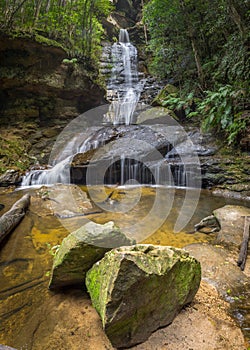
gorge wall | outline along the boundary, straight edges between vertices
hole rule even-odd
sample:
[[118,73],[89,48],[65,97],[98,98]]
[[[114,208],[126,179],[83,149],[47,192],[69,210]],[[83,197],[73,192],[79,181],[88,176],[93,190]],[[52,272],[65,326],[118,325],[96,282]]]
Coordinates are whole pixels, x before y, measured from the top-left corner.
[[[46,163],[55,138],[66,124],[81,113],[105,102],[105,90],[97,82],[98,75],[91,67],[87,67],[86,62],[67,60],[67,52],[62,48],[49,41],[38,42],[39,37],[20,37],[16,38],[2,33],[0,37],[0,59],[1,63],[0,76],[0,92],[1,146],[6,141],[10,149],[16,143],[17,149],[25,139],[24,151],[37,158],[39,162]],[[1,154],[1,158],[6,157],[6,154]]]

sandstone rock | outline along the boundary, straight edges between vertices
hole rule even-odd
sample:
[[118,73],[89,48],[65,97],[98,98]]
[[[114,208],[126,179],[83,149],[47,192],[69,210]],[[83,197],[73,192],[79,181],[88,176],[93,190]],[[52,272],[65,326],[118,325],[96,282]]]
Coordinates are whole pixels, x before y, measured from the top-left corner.
[[230,252],[226,249],[222,247],[218,246],[213,246],[210,244],[200,243],[196,243],[186,246],[185,249],[186,251],[200,261],[202,269],[202,278],[215,287],[221,296],[225,297],[228,290],[235,290],[239,289],[248,282],[248,277],[238,268],[236,264],[237,258],[237,254]]
[[213,211],[214,215],[219,222],[221,229],[218,233],[217,238],[217,243],[232,244],[237,246],[241,245],[244,226],[244,221],[246,216],[250,216],[250,208],[245,207],[243,206],[227,205],[217,209]]
[[90,222],[73,232],[64,239],[54,259],[52,270],[52,275],[49,286],[50,289],[55,289],[61,287],[72,285],[83,285],[84,283],[86,273],[92,266],[96,262],[102,258],[106,252],[112,248],[124,245],[129,245],[134,243],[123,234],[117,226],[113,222],[109,222],[103,225]]
[[171,323],[183,306],[191,302],[199,287],[201,275],[199,262],[180,249],[169,247],[141,244],[130,247],[121,247],[106,253],[104,258],[93,266],[87,274],[86,285],[94,305],[101,317],[105,331],[114,346],[118,348],[128,347],[145,341],[153,331]]

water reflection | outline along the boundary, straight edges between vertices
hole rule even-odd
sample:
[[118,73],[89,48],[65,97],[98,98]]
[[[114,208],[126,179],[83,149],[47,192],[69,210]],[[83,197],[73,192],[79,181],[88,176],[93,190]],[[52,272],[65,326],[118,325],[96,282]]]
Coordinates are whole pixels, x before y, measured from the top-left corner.
[[[51,298],[53,294],[47,290],[50,270],[52,265],[52,247],[61,243],[62,239],[68,235],[67,227],[72,231],[86,222],[86,217],[82,216],[73,217],[59,220],[48,209],[44,209],[42,205],[43,201],[37,198],[37,189],[27,189],[8,193],[0,192],[0,201],[4,206],[2,213],[8,210],[16,200],[20,198],[26,191],[30,192],[32,197],[30,207],[26,216],[5,243],[0,253],[0,272],[1,276],[0,295],[0,343],[9,345],[21,349],[32,349],[32,336],[34,329],[28,329],[23,326],[32,318],[34,326],[39,323],[38,317],[42,317],[37,311],[39,307]],[[185,228],[180,232],[174,234],[173,229],[185,196],[185,190],[176,190],[173,203],[170,213],[159,229],[143,241],[148,243],[181,247],[191,243],[213,241],[214,234],[207,235],[201,233],[189,234],[194,229],[194,225],[204,217],[210,215],[213,210],[227,204],[240,204],[238,201],[212,196],[206,191],[202,191],[198,205],[194,214]],[[142,187],[141,192],[141,199],[129,212],[103,211],[98,214],[89,215],[87,219],[99,223],[103,223],[112,220],[123,229],[130,227],[141,220],[152,208],[156,189],[152,187]],[[127,195],[132,194],[132,188],[116,188],[109,205],[113,207]],[[100,194],[100,202],[103,198],[99,188],[94,188],[97,199]],[[107,197],[115,189],[106,187]],[[162,188],[162,193],[166,196],[168,190]],[[243,322],[245,328],[249,327],[249,323]],[[81,189],[86,192],[86,187]],[[158,220],[156,214],[154,220]],[[67,224],[62,224],[63,220]]]

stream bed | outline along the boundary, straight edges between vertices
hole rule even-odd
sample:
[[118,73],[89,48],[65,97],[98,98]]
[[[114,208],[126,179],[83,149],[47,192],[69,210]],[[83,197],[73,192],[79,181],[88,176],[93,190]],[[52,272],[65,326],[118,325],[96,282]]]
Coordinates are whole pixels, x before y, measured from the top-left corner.
[[[140,200],[136,200],[130,210],[119,212],[119,203],[127,196],[133,199],[135,188],[131,187],[105,187],[106,195],[109,200],[110,209],[105,206],[106,210],[91,210],[89,216],[61,217],[55,217],[42,203],[49,203],[51,199],[43,200],[38,195],[42,191],[36,188],[22,189],[10,192],[5,189],[1,189],[0,196],[0,203],[4,205],[1,215],[7,210],[25,193],[31,193],[31,204],[28,212],[20,224],[8,238],[2,248],[0,255],[0,272],[1,276],[0,293],[0,344],[5,344],[20,349],[32,349],[34,330],[24,327],[30,319],[34,324],[39,323],[40,314],[35,311],[55,294],[48,290],[49,277],[53,259],[54,247],[60,244],[64,237],[90,220],[99,223],[105,223],[112,220],[126,232],[137,238],[137,233],[133,231],[133,227],[139,228],[138,223],[142,222],[146,216],[150,219],[146,222],[152,222],[152,226],[144,235],[139,235],[140,242],[161,245],[169,245],[180,248],[192,243],[205,242],[210,242],[214,240],[215,234],[194,233],[194,225],[206,216],[211,215],[213,210],[228,204],[235,204],[249,206],[249,202],[245,202],[211,195],[210,191],[202,190],[197,205],[189,213],[195,212],[187,219],[188,223],[178,232],[173,231],[178,217],[182,211],[187,189],[174,189],[145,186],[140,188]],[[172,200],[166,217],[162,218],[161,214],[158,218],[153,210],[156,194]],[[98,195],[103,200],[103,194],[97,186],[87,190],[84,186],[77,188],[89,197],[90,191],[98,203]],[[245,331],[250,327],[250,322],[243,322]],[[236,308],[233,313],[236,317],[239,313]],[[156,226],[164,218],[163,224]],[[47,187],[43,187],[44,194]]]

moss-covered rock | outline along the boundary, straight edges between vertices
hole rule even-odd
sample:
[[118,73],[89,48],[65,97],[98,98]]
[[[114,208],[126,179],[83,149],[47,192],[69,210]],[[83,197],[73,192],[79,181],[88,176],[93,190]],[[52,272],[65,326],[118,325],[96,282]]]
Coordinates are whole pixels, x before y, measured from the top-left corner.
[[184,305],[191,302],[199,287],[201,276],[200,263],[181,249],[169,247],[141,244],[128,247],[121,247],[106,253],[104,258],[93,266],[87,274],[86,285],[94,305],[101,317],[104,328],[113,345],[118,348],[128,347],[146,340],[152,332],[159,328],[170,324]]
[[134,243],[122,233],[118,227],[113,222],[109,222],[103,225],[90,222],[73,232],[64,239],[54,259],[52,270],[52,275],[49,286],[50,289],[55,289],[66,286],[73,285],[82,285],[84,284],[86,272],[91,268],[93,264],[102,258],[106,252],[115,247],[123,245],[129,245]]
[[151,104],[153,105],[151,106],[164,106],[164,101],[166,100],[167,96],[171,94],[172,95],[174,96],[177,95],[178,91],[178,89],[174,86],[170,84],[167,84],[159,93],[154,99]]

